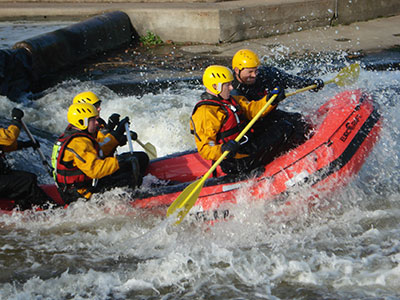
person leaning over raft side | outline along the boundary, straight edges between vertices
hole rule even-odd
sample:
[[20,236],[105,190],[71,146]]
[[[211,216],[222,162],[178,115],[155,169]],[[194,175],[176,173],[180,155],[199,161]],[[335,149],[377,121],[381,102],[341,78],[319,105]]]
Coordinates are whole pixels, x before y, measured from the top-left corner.
[[[251,50],[247,49],[241,49],[234,54],[232,61],[232,69],[234,73],[233,90],[231,95],[239,95],[244,96],[250,100],[260,100],[277,86],[285,89],[290,88],[294,88],[298,89],[315,84],[317,87],[311,91],[316,92],[323,88],[324,84],[323,80],[319,79],[304,78],[299,76],[295,76],[287,73],[274,67],[268,66],[261,66],[259,58],[257,54]],[[292,124],[295,129],[295,134],[299,144],[304,141],[310,129],[309,126],[300,113],[291,113],[278,109],[274,109],[269,115],[267,119],[263,119],[258,121],[254,126],[266,126],[278,120],[284,119]]]
[[58,139],[60,145],[57,151],[53,151],[53,155],[52,159],[56,161],[55,178],[61,196],[67,204],[82,197],[89,199],[93,193],[100,192],[116,187],[129,186],[133,188],[140,185],[142,180],[138,162],[136,157],[130,153],[124,153],[115,157],[110,157],[102,158],[101,149],[96,139],[98,128],[98,111],[93,105],[86,103],[77,103],[70,106],[68,112],[68,121],[70,125]]
[[284,90],[278,87],[259,101],[248,101],[244,96],[231,96],[233,76],[231,69],[222,66],[215,65],[207,67],[203,75],[203,83],[207,91],[201,95],[201,100],[195,105],[191,119],[191,131],[194,135],[197,148],[200,155],[207,160],[216,161],[226,150],[230,151],[229,155],[221,163],[221,167],[224,172],[230,174],[246,173],[260,166],[264,165],[278,154],[282,144],[286,143],[288,134],[292,129],[290,125],[284,121],[277,122],[268,128],[259,127],[255,130],[249,130],[239,143],[234,140],[245,127],[249,121],[260,111],[271,96],[276,94],[277,96],[272,105],[261,115],[267,118],[269,113],[274,109],[279,102],[285,98]]
[[[126,117],[120,121],[120,115],[114,112],[109,118],[107,123],[102,119],[100,118],[101,104],[102,101],[97,97],[97,95],[90,91],[86,91],[76,95],[73,100],[73,104],[80,103],[89,103],[96,107],[99,114],[98,120],[99,128],[96,139],[100,146],[104,156],[105,157],[113,156],[117,147],[126,145],[127,139],[125,129],[125,124],[129,122],[129,117]],[[149,163],[149,156],[144,152],[135,150],[134,155],[137,159],[139,163],[141,175],[144,175]],[[136,132],[130,130],[131,139],[136,140],[138,136]]]
[[21,210],[30,209],[34,206],[37,206],[41,208],[47,208],[51,205],[52,201],[42,189],[37,184],[37,178],[35,174],[29,172],[11,169],[8,164],[5,157],[5,152],[10,152],[31,147],[35,149],[40,145],[29,141],[18,141],[20,130],[22,125],[21,121],[24,115],[23,111],[17,108],[13,108],[11,115],[13,120],[7,129],[0,128],[0,198],[6,198],[13,199],[17,208]]

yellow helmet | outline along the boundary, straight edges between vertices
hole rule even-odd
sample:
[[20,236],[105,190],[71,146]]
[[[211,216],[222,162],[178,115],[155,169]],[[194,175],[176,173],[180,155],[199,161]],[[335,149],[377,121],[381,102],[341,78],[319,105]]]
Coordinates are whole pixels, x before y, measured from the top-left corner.
[[256,53],[251,50],[245,49],[241,49],[233,56],[232,63],[232,67],[233,71],[236,67],[240,70],[244,68],[252,68],[257,67],[260,65],[260,61]]
[[99,99],[93,92],[89,91],[85,91],[76,95],[73,100],[73,104],[80,103],[88,103],[94,105],[98,103],[100,104],[101,102]]
[[[203,75],[203,83],[205,87],[217,95],[221,93],[222,88],[222,84],[225,83],[233,81],[233,76],[232,71],[228,68],[223,66],[217,65],[214,65],[207,67]],[[213,85],[217,85],[217,89],[214,88]]]
[[67,118],[69,123],[74,126],[81,130],[83,130],[87,129],[89,121],[90,118],[98,116],[98,112],[96,108],[91,104],[85,103],[75,103],[77,104],[72,104],[69,108]]

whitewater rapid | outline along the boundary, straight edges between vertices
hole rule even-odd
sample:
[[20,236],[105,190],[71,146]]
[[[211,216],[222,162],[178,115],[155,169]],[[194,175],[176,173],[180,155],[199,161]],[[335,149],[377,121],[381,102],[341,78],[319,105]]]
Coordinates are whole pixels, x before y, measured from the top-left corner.
[[[400,118],[400,71],[367,71],[362,68],[358,82],[349,88],[361,88],[374,93],[384,119],[381,137],[365,164],[349,185],[332,195],[320,198],[320,208],[310,211],[301,203],[312,194],[305,186],[288,195],[294,207],[288,216],[273,216],[269,214],[278,204],[265,205],[262,201],[250,201],[246,195],[238,195],[238,204],[228,207],[235,218],[212,225],[187,218],[178,226],[173,226],[162,213],[136,210],[127,205],[129,194],[122,189],[116,189],[97,196],[88,202],[78,201],[65,210],[6,215],[0,215],[0,268],[0,299],[378,299],[400,299],[400,226],[400,171]],[[65,129],[67,109],[74,95],[85,90],[91,90],[100,96],[103,102],[101,116],[106,119],[112,112],[131,118],[131,129],[136,130],[142,142],[151,142],[161,156],[194,148],[194,141],[189,131],[189,116],[202,91],[202,87],[181,83],[177,87],[143,95],[120,95],[97,83],[70,79],[50,88],[37,100],[17,104],[0,95],[1,126],[7,124],[11,108],[17,105],[24,110],[26,123],[32,126],[45,154],[49,157],[55,137]],[[286,99],[282,104],[282,108],[312,116],[312,112],[340,90],[332,84],[317,93],[308,92]],[[37,172],[41,182],[52,182],[43,170],[38,156],[31,150],[9,156],[14,166]],[[326,68],[327,63],[321,66],[320,76],[326,81],[337,75]],[[305,66],[300,64],[292,72],[299,72]]]

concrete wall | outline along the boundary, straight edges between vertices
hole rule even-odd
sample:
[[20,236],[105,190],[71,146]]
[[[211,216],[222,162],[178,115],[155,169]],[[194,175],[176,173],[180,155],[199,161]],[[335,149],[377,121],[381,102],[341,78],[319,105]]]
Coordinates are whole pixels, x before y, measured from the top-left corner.
[[337,18],[336,22],[340,24],[349,24],[358,21],[362,21],[384,17],[396,15],[400,14],[400,0],[337,0]]
[[[46,3],[134,3],[189,3],[214,3],[218,2],[233,1],[231,0],[112,0],[112,2],[109,0],[87,0],[83,1],[79,0],[14,0],[11,2],[27,3],[25,2]],[[0,3],[5,3],[10,2],[10,0],[0,0]]]
[[130,16],[133,25],[140,35],[145,35],[147,30],[154,32],[164,40],[172,40],[176,42],[214,43],[225,42],[233,42],[299,31],[317,27],[328,26],[338,24],[347,24],[358,21],[363,21],[380,17],[400,14],[400,0],[267,0],[239,0],[205,5],[191,8],[155,10],[144,9],[140,10],[130,9],[124,11]]
[[[132,0],[132,2],[121,2],[126,0],[115,0],[108,2],[110,0],[89,0],[77,3],[82,0],[70,0],[70,2],[55,0],[17,0],[5,3],[10,0],[0,0],[0,20],[8,20],[43,19],[47,20],[74,19],[84,19],[107,12],[116,11],[121,11],[129,15],[132,25],[140,35],[146,35],[148,30],[158,35],[165,41],[205,43],[233,42],[305,30],[314,27],[320,27],[338,24],[347,24],[358,21],[363,21],[380,17],[386,17],[400,14],[400,0],[238,0],[234,1],[208,0],[181,0],[166,2],[167,0],[139,0]],[[163,1],[158,3],[153,1]]]
[[308,29],[314,27],[323,26],[328,25],[332,17],[332,0],[305,0],[301,1],[269,1],[264,4],[255,4],[244,8],[239,6],[234,8],[220,11],[221,33],[219,41],[224,42],[231,42],[249,39],[264,37]]
[[220,34],[219,11],[214,9],[167,9],[161,10],[127,10],[126,12],[130,17],[132,25],[141,36],[146,35],[147,31],[153,32],[160,36],[163,41],[171,40],[175,42],[187,42],[214,43],[220,40]]

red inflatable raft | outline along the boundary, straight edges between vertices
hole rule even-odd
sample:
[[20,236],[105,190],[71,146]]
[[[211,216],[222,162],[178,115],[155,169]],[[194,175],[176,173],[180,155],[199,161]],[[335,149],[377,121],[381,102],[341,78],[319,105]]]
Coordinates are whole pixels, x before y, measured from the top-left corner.
[[[328,188],[332,190],[345,184],[350,177],[358,172],[376,142],[378,138],[381,126],[381,119],[377,106],[374,102],[372,96],[360,90],[353,90],[340,93],[319,108],[316,114],[319,121],[311,138],[301,145],[283,154],[261,169],[253,176],[234,177],[224,174],[218,167],[216,176],[208,179],[203,187],[195,205],[200,206],[198,210],[211,210],[226,202],[235,202],[238,191],[247,193],[250,197],[258,199],[272,199],[297,185],[306,184],[317,190]],[[139,190],[133,195],[132,206],[145,209],[169,206],[191,182],[200,178],[210,169],[211,163],[201,158],[196,151],[188,151],[160,158],[152,161],[148,169],[148,173],[166,182],[166,185],[152,188],[150,192],[144,192]],[[42,186],[57,202],[62,203],[54,185]],[[13,205],[12,201],[4,199],[0,201],[0,209],[6,210],[12,209]]]

